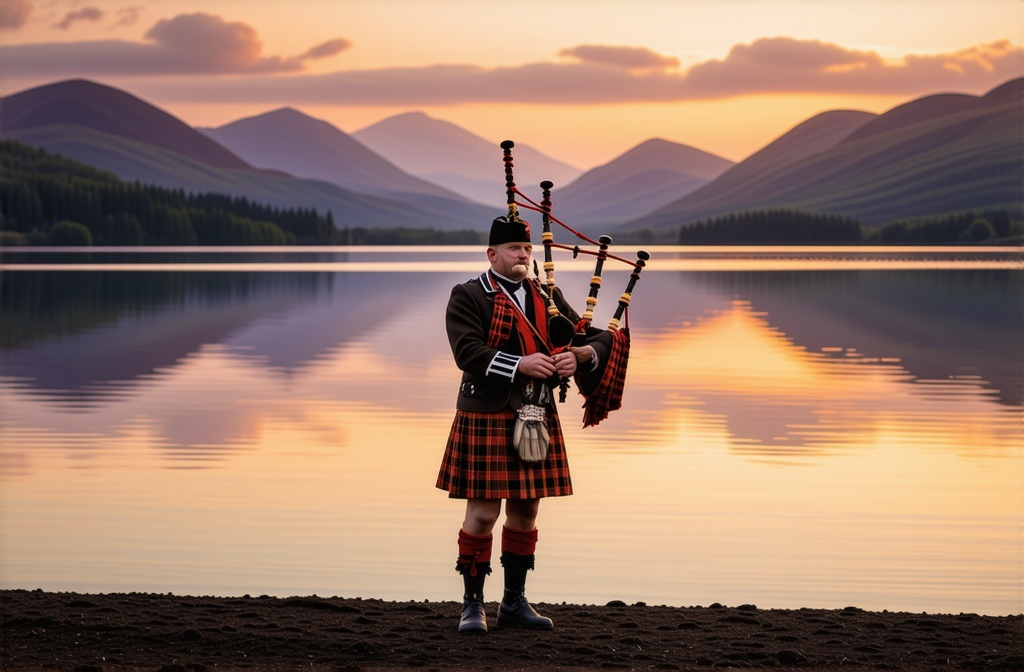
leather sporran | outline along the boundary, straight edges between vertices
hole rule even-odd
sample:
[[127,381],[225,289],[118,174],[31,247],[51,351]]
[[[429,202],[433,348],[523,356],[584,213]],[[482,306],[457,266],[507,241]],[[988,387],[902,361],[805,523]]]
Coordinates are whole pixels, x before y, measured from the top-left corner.
[[550,438],[546,424],[547,404],[550,398],[550,392],[546,385],[539,385],[535,387],[533,383],[528,383],[526,390],[526,402],[518,408],[513,435],[513,445],[520,459],[525,462],[539,462],[544,460],[547,455]]
[[546,408],[529,404],[523,404],[517,411],[518,416],[514,425],[513,444],[521,460],[528,462],[540,462],[546,458],[549,444],[549,435],[546,425]]

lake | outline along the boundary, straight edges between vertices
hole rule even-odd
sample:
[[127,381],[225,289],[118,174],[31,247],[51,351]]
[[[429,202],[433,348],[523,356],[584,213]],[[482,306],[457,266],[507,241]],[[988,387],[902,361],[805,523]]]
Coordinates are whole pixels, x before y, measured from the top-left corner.
[[[3,251],[0,383],[0,587],[91,592],[167,592],[202,595],[317,595],[430,601],[462,599],[454,562],[463,506],[433,487],[460,380],[444,334],[443,312],[451,287],[486,268],[482,249],[433,247]],[[762,608],[836,608],[1001,615],[1024,612],[1024,401],[1022,248],[655,248],[635,290],[629,314],[632,348],[623,407],[595,428],[581,429],[582,399],[573,388],[561,411],[575,487],[575,496],[542,502],[537,562],[527,587],[534,602],[758,605]],[[593,263],[557,257],[556,279],[581,313]],[[605,327],[630,273],[628,265],[608,263],[594,323]],[[500,598],[500,569],[491,579],[487,599]]]

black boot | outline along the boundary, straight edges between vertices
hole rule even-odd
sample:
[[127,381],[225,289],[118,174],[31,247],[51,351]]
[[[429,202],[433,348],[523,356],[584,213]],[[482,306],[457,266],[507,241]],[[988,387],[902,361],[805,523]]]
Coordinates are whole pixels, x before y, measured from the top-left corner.
[[463,576],[465,589],[464,604],[459,625],[459,632],[464,634],[483,633],[487,632],[487,623],[483,597],[483,588],[486,577],[491,571],[490,562],[463,562],[461,557],[457,569]]
[[553,621],[536,613],[528,602],[525,593],[526,572],[534,567],[534,555],[523,556],[505,552],[501,556],[501,563],[504,568],[505,580],[504,596],[499,606],[497,623],[499,627],[520,628],[536,630],[553,630]]

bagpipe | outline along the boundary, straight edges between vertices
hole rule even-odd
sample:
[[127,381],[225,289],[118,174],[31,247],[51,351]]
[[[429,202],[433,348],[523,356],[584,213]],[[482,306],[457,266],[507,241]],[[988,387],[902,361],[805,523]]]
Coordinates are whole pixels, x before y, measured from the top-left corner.
[[[621,406],[630,346],[628,311],[634,289],[640,274],[650,257],[648,252],[641,250],[636,252],[636,260],[632,261],[609,253],[612,237],[603,235],[596,241],[571,227],[552,214],[551,190],[554,183],[546,180],[541,182],[542,196],[540,204],[531,199],[518,189],[514,180],[513,141],[505,140],[499,144],[502,150],[509,221],[520,220],[519,207],[542,214],[545,279],[541,280],[535,260],[534,271],[547,304],[549,335],[556,350],[583,345],[587,337],[587,331],[592,325],[594,311],[597,305],[605,261],[613,260],[633,267],[629,279],[606,330],[612,333],[612,346],[599,383],[585,394],[583,427],[596,425]],[[595,256],[595,268],[585,300],[586,308],[576,324],[561,314],[553,299],[556,287],[553,249],[570,250],[574,259],[583,254]],[[581,247],[579,243],[571,245],[556,243],[551,224],[558,224],[581,241],[596,248]],[[564,402],[568,384],[566,379],[560,382],[560,400]]]

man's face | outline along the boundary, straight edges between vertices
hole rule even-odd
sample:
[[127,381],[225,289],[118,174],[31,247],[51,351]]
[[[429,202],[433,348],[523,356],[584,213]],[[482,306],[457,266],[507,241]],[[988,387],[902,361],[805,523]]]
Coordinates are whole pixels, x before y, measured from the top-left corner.
[[510,279],[518,281],[526,278],[529,271],[529,263],[532,258],[532,244],[524,242],[511,242],[487,248],[487,256],[493,271]]

